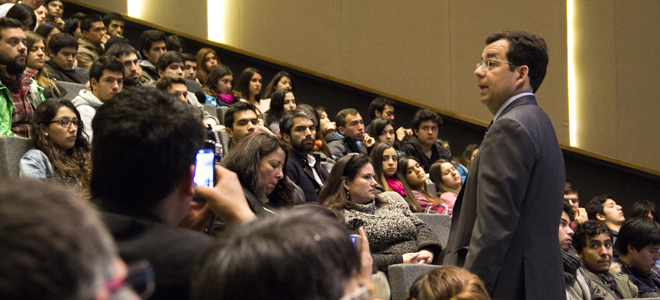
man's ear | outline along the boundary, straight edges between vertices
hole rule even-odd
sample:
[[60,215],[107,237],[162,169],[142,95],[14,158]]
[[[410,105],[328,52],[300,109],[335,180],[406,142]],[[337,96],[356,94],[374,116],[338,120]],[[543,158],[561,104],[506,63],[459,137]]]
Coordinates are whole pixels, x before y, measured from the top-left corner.
[[529,67],[525,65],[516,68],[515,72],[516,76],[516,83],[514,83],[518,86],[522,86],[527,82],[529,82]]
[[414,136],[418,136],[418,129],[417,128],[413,128],[413,130]]
[[282,139],[288,144],[292,143],[291,142],[291,136],[289,134],[283,133],[282,134]]
[[233,137],[233,132],[231,128],[227,127],[225,127],[226,132],[229,138],[232,139]]
[[90,82],[89,80],[91,90],[92,92],[95,91],[98,86],[98,81],[94,78],[90,78]]
[[376,109],[374,113],[376,117],[377,118],[381,117],[382,113],[381,111],[377,110]]
[[160,69],[158,69],[157,72],[158,72],[158,76],[161,77],[163,76],[164,71]]
[[604,216],[600,214],[596,214],[596,219],[600,221],[604,221],[606,220],[605,216]]
[[627,247],[628,251],[628,253],[633,253],[633,252],[637,253],[639,251],[633,247],[633,246],[629,244]]
[[194,189],[195,187],[193,180],[194,176],[195,168],[195,164],[191,165],[182,178],[179,185],[179,192],[186,196],[192,197],[195,193]]
[[57,54],[53,55],[52,50],[48,49],[47,50],[47,55],[52,58],[53,57]]
[[338,126],[337,129],[338,132],[343,135],[345,134],[345,128],[341,126]]

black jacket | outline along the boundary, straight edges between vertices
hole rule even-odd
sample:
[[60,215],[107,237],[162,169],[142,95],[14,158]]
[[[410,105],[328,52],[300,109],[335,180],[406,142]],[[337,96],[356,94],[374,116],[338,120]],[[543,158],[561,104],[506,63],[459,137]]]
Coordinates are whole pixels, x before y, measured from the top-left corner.
[[88,70],[83,69],[79,68],[74,68],[71,70],[65,70],[61,68],[52,61],[45,61],[44,67],[49,73],[50,77],[58,81],[70,82],[82,84],[86,84],[89,80],[89,75]]
[[[289,150],[289,173],[288,175],[291,180],[303,190],[306,204],[314,203],[318,203],[318,197],[321,187],[314,178],[314,176],[308,164],[307,155],[299,153],[293,150]],[[321,157],[317,154],[312,154],[316,160],[314,167],[322,182],[325,183],[329,175],[326,167],[321,164]]]
[[406,155],[415,157],[419,162],[424,169],[428,174],[430,166],[438,160],[441,159],[451,160],[450,154],[449,150],[448,150],[438,143],[434,143],[432,147],[432,154],[430,158],[426,156],[420,147],[419,143],[416,137],[411,137],[409,141],[405,142],[401,145],[401,151],[407,154]]

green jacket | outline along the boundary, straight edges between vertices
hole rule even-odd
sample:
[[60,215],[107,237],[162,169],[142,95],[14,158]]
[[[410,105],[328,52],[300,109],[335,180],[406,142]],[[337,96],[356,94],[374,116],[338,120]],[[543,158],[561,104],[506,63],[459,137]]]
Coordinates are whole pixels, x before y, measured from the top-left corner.
[[[608,273],[608,275],[612,276],[617,283],[616,292],[620,299],[638,298],[638,289],[628,278],[628,276],[620,273],[621,268],[619,264],[613,262]],[[588,284],[593,300],[613,300],[618,299],[612,294],[615,292],[610,290],[606,284],[595,274],[583,268],[580,268]]]
[[[11,93],[7,87],[0,82],[0,136],[17,136],[11,131],[12,123],[13,103]],[[43,94],[43,88],[38,85],[34,79],[32,79],[32,83],[27,97],[34,108],[41,102],[45,101],[45,98]]]

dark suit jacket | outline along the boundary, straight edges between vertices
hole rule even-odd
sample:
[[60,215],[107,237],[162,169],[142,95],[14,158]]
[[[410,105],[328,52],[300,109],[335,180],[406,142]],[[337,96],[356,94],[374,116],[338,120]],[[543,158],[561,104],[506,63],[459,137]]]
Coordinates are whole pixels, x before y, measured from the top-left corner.
[[[309,165],[307,159],[306,154],[301,154],[293,150],[289,150],[290,157],[288,161],[289,167],[289,178],[297,185],[301,188],[304,193],[306,204],[314,203],[318,203],[318,197],[321,187],[316,181]],[[328,171],[321,163],[321,159],[319,155],[314,155],[316,159],[316,164],[313,166],[323,183],[328,177]]]
[[202,233],[161,223],[152,215],[147,212],[115,213],[103,212],[102,217],[104,222],[113,236],[119,249],[120,256],[127,264],[144,259],[148,260],[154,269],[156,288],[154,294],[150,299],[189,299],[190,285],[194,270],[203,253],[211,244],[213,239],[209,236]]
[[564,160],[550,119],[537,104],[534,96],[524,96],[508,105],[488,131],[473,162],[464,186],[459,195],[454,208],[452,224],[443,264],[461,266],[482,278],[493,299],[549,299],[565,299],[562,262],[557,232],[562,209],[565,178]]

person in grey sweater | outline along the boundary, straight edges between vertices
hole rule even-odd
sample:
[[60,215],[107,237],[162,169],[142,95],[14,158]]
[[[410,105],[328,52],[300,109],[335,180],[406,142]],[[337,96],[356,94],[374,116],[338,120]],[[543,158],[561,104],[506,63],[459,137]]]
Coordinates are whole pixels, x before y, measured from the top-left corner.
[[373,168],[366,154],[349,154],[336,163],[319,197],[321,204],[342,214],[348,229],[357,231],[360,227],[366,232],[373,258],[375,268],[386,273],[389,265],[403,263],[431,264],[440,253],[441,247],[439,240],[429,226],[414,215],[410,210],[404,199],[395,192],[388,192],[377,194]]

